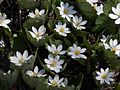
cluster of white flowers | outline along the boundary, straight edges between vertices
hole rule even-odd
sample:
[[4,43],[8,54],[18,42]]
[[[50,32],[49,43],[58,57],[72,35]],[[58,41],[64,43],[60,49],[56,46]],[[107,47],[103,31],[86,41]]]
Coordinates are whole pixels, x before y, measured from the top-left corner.
[[[30,34],[32,35],[33,38],[37,39],[38,42],[40,39],[42,39],[44,36],[46,31],[46,29],[43,24],[43,25],[39,27],[38,31],[34,26],[32,26],[32,31],[29,31]],[[32,32],[33,31],[33,32]]]
[[[88,22],[86,20],[82,21],[83,20],[81,15],[80,17],[79,17],[75,15],[75,16],[73,15],[77,13],[74,9],[73,11],[73,6],[69,6],[69,4],[67,3],[61,2],[60,5],[62,7],[57,7],[59,10],[61,17],[66,18],[69,22],[72,21],[73,26],[77,29],[83,30],[81,29],[86,29],[86,27],[84,25]],[[67,36],[67,33],[70,33],[69,28],[66,28],[66,24],[62,25],[62,24],[60,21],[57,26],[56,24],[56,29],[55,29],[59,34],[63,36]]]
[[100,4],[99,7],[96,3],[100,2],[98,1],[100,0],[86,0],[86,2],[87,2],[98,12],[95,14],[99,15],[103,13],[104,13],[103,10],[103,4]]
[[96,72],[98,76],[95,78],[98,80],[100,80],[100,84],[101,84],[105,83],[110,84],[110,80],[112,82],[115,80],[113,78],[114,72],[109,72],[109,68],[105,69],[105,72],[103,68],[101,68],[99,73],[99,71]]

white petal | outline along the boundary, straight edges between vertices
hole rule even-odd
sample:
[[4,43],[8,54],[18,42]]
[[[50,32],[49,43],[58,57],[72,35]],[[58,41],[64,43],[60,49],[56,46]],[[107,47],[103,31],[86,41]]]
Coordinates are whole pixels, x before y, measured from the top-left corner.
[[84,59],[88,59],[87,58],[85,55],[81,54],[80,53],[80,57]]
[[38,73],[38,68],[39,67],[35,66],[34,71],[36,73]]
[[16,56],[20,59],[23,57],[21,53],[17,51],[16,54]]
[[113,13],[109,14],[109,17],[112,19],[117,19],[118,17],[118,15],[112,14]]
[[15,63],[19,63],[19,59],[17,57],[13,56],[11,56],[10,59],[11,61],[9,62]]
[[47,49],[51,52],[53,52],[52,46],[51,48],[48,44]]
[[112,77],[113,76],[115,72],[109,72],[108,75],[108,77]]
[[59,81],[59,76],[57,75],[55,75],[54,79],[55,81]]
[[33,71],[29,70],[25,73],[28,74],[30,77],[33,76],[34,72],[33,74]]
[[101,73],[97,71],[96,73],[99,75],[101,75]]
[[106,83],[109,84],[110,84],[110,81],[109,80],[105,80]]
[[26,49],[23,54],[23,58],[26,59],[28,56],[28,51]]
[[103,84],[104,83],[104,79],[101,79],[100,82],[100,84]]
[[66,51],[61,51],[62,52],[58,53],[62,55],[66,53]]
[[57,51],[61,51],[63,47],[64,46],[60,45],[57,47]]
[[115,19],[115,24],[120,24],[120,19],[119,17],[116,21]]
[[11,22],[9,21],[11,20],[7,19],[6,20],[5,19],[3,23],[8,24]]
[[114,7],[112,7],[112,11],[117,15],[119,14],[116,8]]
[[99,76],[96,77],[97,80],[101,80],[101,77]]
[[100,69],[101,73],[104,73],[104,69],[102,68]]
[[33,26],[32,25],[32,30],[36,35],[38,33],[37,29]]

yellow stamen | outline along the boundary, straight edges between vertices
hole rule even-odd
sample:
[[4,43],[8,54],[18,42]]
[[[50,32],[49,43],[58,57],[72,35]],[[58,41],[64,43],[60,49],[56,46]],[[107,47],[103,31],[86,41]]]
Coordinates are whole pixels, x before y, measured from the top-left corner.
[[61,32],[63,33],[65,31],[64,28],[61,28],[60,31]]
[[64,14],[66,14],[66,16],[69,12],[69,11],[66,7],[64,10]]
[[53,79],[52,84],[53,87],[58,86],[58,83],[54,80]]
[[119,49],[115,48],[112,48],[111,51],[117,51]]
[[81,52],[77,50],[74,52],[75,55],[79,55],[80,53]]
[[55,67],[57,62],[53,62],[49,65],[51,65],[51,67]]
[[101,77],[104,79],[108,78],[107,77],[107,74],[104,73]]

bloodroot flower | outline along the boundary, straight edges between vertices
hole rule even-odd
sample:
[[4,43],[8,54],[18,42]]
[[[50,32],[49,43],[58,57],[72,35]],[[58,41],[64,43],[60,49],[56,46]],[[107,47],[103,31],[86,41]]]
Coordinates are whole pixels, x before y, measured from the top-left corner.
[[86,50],[86,48],[83,48],[79,47],[75,44],[74,43],[73,47],[69,47],[70,52],[68,52],[68,55],[71,55],[71,58],[76,59],[77,58],[81,58],[86,59],[88,58],[84,55],[83,54]]
[[81,29],[79,30],[86,29],[86,27],[84,25],[88,22],[85,20],[83,21],[82,17],[74,16],[73,19],[73,26],[77,29]]
[[98,76],[95,78],[98,80],[100,80],[100,84],[101,84],[105,83],[110,84],[110,80],[112,82],[115,80],[112,78],[114,74],[114,72],[109,72],[109,68],[108,67],[105,71],[101,68],[100,72],[96,71],[98,72],[96,72]]
[[69,6],[69,4],[67,3],[64,4],[64,2],[61,2],[60,5],[62,7],[57,7],[59,10],[61,17],[66,18],[70,23],[70,18],[74,16],[72,15],[76,13],[76,12],[77,11],[73,10],[73,6]]
[[62,70],[62,66],[61,66],[64,62],[64,61],[60,59],[60,56],[56,56],[55,59],[50,53],[48,56],[48,59],[44,59],[45,63],[46,63],[48,68],[51,70],[55,71],[57,73],[61,72],[60,71],[61,68]]
[[38,68],[37,65],[34,69],[34,71],[29,70],[25,73],[31,77],[45,77],[46,75],[45,73],[44,75],[45,71],[44,69],[43,69],[38,72]]
[[32,56],[33,55],[28,56],[28,51],[26,49],[23,54],[23,55],[19,52],[17,50],[16,55],[17,56],[11,56],[10,58],[10,62],[15,64],[17,66],[21,66],[22,64],[27,62]]
[[[34,26],[32,26],[32,31],[29,31],[33,38],[37,39],[38,42],[40,39],[42,39],[46,31],[46,28],[44,27],[44,25],[40,26],[38,30]],[[32,32],[33,31],[33,32]]]
[[65,37],[67,36],[67,33],[71,33],[71,31],[69,31],[69,28],[66,28],[66,23],[63,24],[63,26],[61,22],[58,22],[58,26],[57,24],[56,27],[57,28],[53,29],[61,35]]

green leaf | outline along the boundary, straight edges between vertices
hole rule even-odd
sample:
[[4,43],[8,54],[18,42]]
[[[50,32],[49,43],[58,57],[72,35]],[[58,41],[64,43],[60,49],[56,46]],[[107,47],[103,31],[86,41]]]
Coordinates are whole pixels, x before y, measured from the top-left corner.
[[11,87],[12,89],[12,87],[15,83],[18,77],[18,71],[16,70],[10,73],[11,74],[6,73],[6,75],[3,75],[3,72],[0,72],[0,83],[1,81],[0,86],[0,90],[9,90]]
[[27,50],[28,48],[28,47],[24,38],[24,37],[21,32],[16,36],[18,37],[13,37],[13,41],[11,47],[12,49],[16,51]]
[[108,0],[107,3],[104,4],[103,10],[106,15],[109,15],[110,11],[111,13],[112,7],[115,7],[118,2],[116,1],[118,0],[110,0],[112,1]]
[[[29,30],[33,29],[32,28],[32,26],[37,27],[38,27],[44,24],[44,22],[42,18],[31,18],[27,19],[23,24],[23,27],[28,29]],[[45,18],[45,17],[44,16],[44,18]]]
[[79,11],[80,9],[81,14],[85,16],[87,19],[91,21],[92,19],[92,23],[94,21],[97,16],[96,14],[96,10],[93,8],[92,8],[90,4],[86,2],[79,2],[77,3],[78,7]]
[[33,10],[38,7],[40,6],[40,2],[36,0],[37,1],[31,0],[17,0],[20,6],[22,6],[24,8]]
[[98,16],[98,19],[97,17],[95,24],[96,22],[96,25],[102,24],[106,22],[107,21],[109,17],[104,14],[102,14]]

